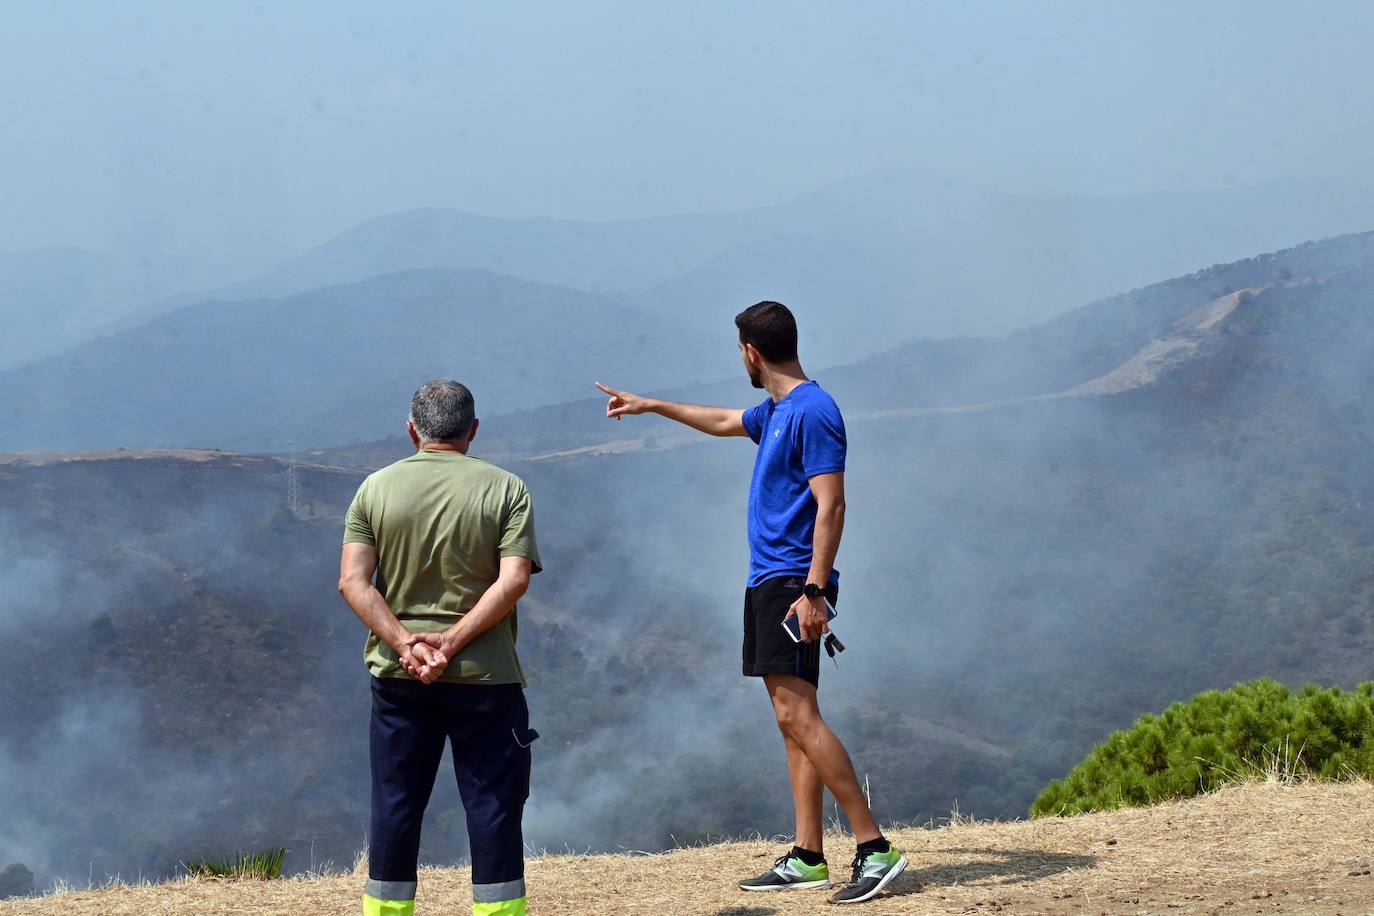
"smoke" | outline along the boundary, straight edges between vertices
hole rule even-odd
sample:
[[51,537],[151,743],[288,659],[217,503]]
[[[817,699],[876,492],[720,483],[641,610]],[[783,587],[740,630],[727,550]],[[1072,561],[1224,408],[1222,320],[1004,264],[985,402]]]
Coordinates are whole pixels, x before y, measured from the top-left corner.
[[[6,787],[6,816],[11,828],[0,842],[0,858],[7,862],[22,861],[40,875],[51,876],[60,861],[64,873],[71,862],[71,843],[82,844],[82,834],[99,833],[102,823],[122,817],[109,806],[116,801],[104,793],[114,786],[137,789],[144,802],[154,799],[185,803],[175,790],[180,781],[173,781],[170,799],[145,777],[125,782],[133,774],[128,765],[128,737],[136,732],[139,719],[138,703],[129,696],[87,693],[70,699],[67,703],[32,720],[22,735],[9,734],[0,759],[0,783]],[[120,859],[102,850],[92,850],[103,862]],[[92,860],[91,867],[97,879],[105,877]],[[130,817],[139,806],[135,802],[124,816]],[[61,665],[55,650],[54,668]]]
[[[8,637],[14,632],[26,626],[31,626],[44,618],[44,611],[39,607],[40,595],[56,593],[61,581],[61,569],[55,561],[39,557],[22,557],[8,560],[0,572],[0,592],[13,597],[0,607],[0,636]],[[9,541],[0,533],[0,549],[5,549]],[[14,551],[6,549],[6,556],[14,558]]]
[[[835,376],[849,422],[848,506],[837,630],[850,649],[822,671],[821,706],[871,787],[879,820],[924,821],[958,807],[981,815],[1022,816],[1036,792],[1115,728],[1193,692],[1260,675],[1348,684],[1362,676],[1371,638],[1374,467],[1369,414],[1367,271],[1329,271],[1330,283],[1268,289],[1247,299],[1221,328],[1147,386],[1110,396],[1007,399],[1034,366],[1025,397],[1063,390],[1110,371],[1220,291],[1268,283],[1278,265],[1258,261],[1140,291],[995,345],[997,358],[972,358],[964,381],[941,345],[913,345]],[[16,685],[0,702],[0,780],[13,823],[0,856],[32,866],[41,880],[169,874],[190,856],[287,845],[291,870],[350,860],[367,839],[367,699],[361,628],[334,592],[341,514],[360,476],[305,468],[303,518],[285,512],[282,466],[259,459],[166,459],[0,466],[9,499],[0,528],[0,616]],[[657,849],[736,833],[786,834],[792,826],[783,750],[761,685],[738,674],[750,444],[702,439],[698,444],[510,464],[531,486],[546,567],[521,605],[520,647],[538,741],[526,831],[531,846],[553,850]],[[426,862],[459,862],[466,853],[460,802],[446,767],[434,791],[422,854]],[[522,445],[533,454],[603,418],[593,402],[542,414]],[[962,397],[967,387],[1008,400],[990,407]],[[1325,273],[1311,251],[1291,276]],[[730,394],[742,405],[758,397],[740,381]],[[885,399],[904,411],[871,413]],[[949,400],[921,404],[928,389]]]

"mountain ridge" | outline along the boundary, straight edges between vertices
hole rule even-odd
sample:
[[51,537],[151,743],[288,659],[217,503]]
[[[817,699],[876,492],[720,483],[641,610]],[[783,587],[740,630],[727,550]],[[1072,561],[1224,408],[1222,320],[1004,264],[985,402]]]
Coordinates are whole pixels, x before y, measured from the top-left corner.
[[[229,307],[216,300],[183,307],[140,326],[0,375],[0,391],[10,411],[0,450],[221,446],[249,452],[285,448],[291,439],[329,443],[337,427],[392,428],[401,423],[417,378],[458,375],[477,390],[481,409],[499,412],[533,401],[557,400],[557,393],[581,381],[581,365],[617,357],[666,382],[733,362],[702,335],[594,295],[477,270],[408,270],[278,299],[248,300]],[[647,353],[649,339],[676,341],[669,355]]]
[[[229,289],[228,298],[284,295],[400,269],[444,266],[481,268],[598,293],[622,295],[652,311],[651,289],[684,283],[732,249],[786,236],[806,236],[841,253],[853,248],[901,282],[890,286],[898,299],[873,313],[899,325],[898,336],[1001,333],[1050,318],[1070,303],[1085,301],[1205,263],[1228,261],[1255,252],[1374,227],[1374,189],[1333,182],[1273,182],[1251,187],[1145,193],[1112,197],[1080,195],[1020,196],[937,175],[897,171],[849,178],[774,204],[737,211],[607,220],[490,217],[454,208],[428,207],[375,216]],[[863,272],[845,267],[834,282],[836,289],[868,290]],[[801,271],[790,269],[773,275],[804,290]],[[728,274],[711,282],[728,286]]]
[[[1301,286],[1327,276],[1344,276],[1374,263],[1374,231],[1310,242],[1172,278],[1082,305],[1038,325],[1003,337],[907,341],[851,364],[827,367],[812,374],[849,406],[846,413],[855,420],[954,413],[1013,406],[1053,398],[1120,393],[1156,380],[1148,372],[1129,385],[1107,390],[1106,376],[1153,363],[1153,370],[1181,368],[1180,352],[1193,352],[1203,337],[1218,338],[1220,324],[1240,303],[1245,289],[1253,297],[1274,286]],[[639,449],[644,441],[684,443],[698,438],[657,417],[636,417],[612,430],[594,421],[599,396],[530,408],[493,418],[481,446],[504,460],[585,455]],[[694,386],[653,390],[617,373],[600,381],[678,401],[743,404],[750,396],[740,377]],[[407,445],[396,436],[312,452],[315,456],[356,468],[373,462],[360,456],[393,453]],[[1179,327],[1195,316],[1196,328]]]
[[0,344],[0,369],[19,367],[95,336],[109,323],[121,320],[146,302],[167,296],[183,283],[207,285],[225,281],[226,267],[179,257],[108,253],[70,246],[51,246],[42,248],[0,251]]

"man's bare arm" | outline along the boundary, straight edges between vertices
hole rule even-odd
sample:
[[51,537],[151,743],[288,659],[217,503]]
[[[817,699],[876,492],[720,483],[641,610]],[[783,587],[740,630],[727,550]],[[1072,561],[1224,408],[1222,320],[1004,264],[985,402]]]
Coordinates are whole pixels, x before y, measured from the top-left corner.
[[365,625],[395,652],[408,672],[424,680],[421,674],[424,666],[432,665],[438,661],[433,654],[423,650],[423,658],[412,657],[412,647],[420,640],[401,624],[373,583],[373,577],[378,565],[378,553],[373,545],[358,543],[348,543],[343,546],[340,567],[339,591],[354,612]]
[[449,628],[440,634],[425,634],[421,639],[435,648],[448,660],[455,658],[459,652],[511,612],[518,601],[527,591],[533,567],[531,560],[524,556],[501,557],[497,580],[480,596],[474,607]]
[[[845,508],[843,471],[810,477],[809,486],[818,506],[813,541],[813,556],[806,581],[823,586],[828,583],[843,532]],[[823,596],[811,600],[802,595],[790,607],[788,617],[796,614],[803,642],[812,642],[828,629],[828,617]]]
[[827,583],[834,565],[843,532],[845,513],[844,474],[843,471],[818,475],[809,479],[809,486],[817,504],[817,512],[813,542],[813,556],[807,581],[822,585]]
[[614,389],[597,382],[596,387],[610,396],[607,407],[607,417],[618,420],[624,415],[655,413],[713,436],[747,436],[743,422],[743,409],[724,408],[689,404],[653,399]]

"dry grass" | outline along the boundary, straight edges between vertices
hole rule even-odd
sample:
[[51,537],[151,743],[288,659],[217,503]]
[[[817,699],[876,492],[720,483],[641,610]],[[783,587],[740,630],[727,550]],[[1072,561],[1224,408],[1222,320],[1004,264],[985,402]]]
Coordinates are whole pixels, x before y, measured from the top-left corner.
[[[956,824],[931,830],[907,829],[889,833],[912,863],[888,895],[862,906],[863,914],[1296,913],[1374,913],[1374,889],[1369,842],[1374,835],[1374,787],[1367,783],[1287,785],[1263,782],[1227,789],[1207,797],[1149,808],[1029,822]],[[780,847],[761,841],[680,850],[655,856],[547,856],[529,861],[531,911],[538,914],[699,914],[703,916],[767,916],[829,912],[825,893],[746,894],[735,889],[733,880],[768,868]],[[70,916],[141,914],[357,914],[362,878],[351,875],[264,881],[181,880],[165,884],[58,893],[41,899],[0,903],[0,915],[63,914]],[[422,871],[418,914],[462,913],[469,910],[468,875],[461,868]],[[828,853],[841,866],[852,852],[851,842],[835,837]]]

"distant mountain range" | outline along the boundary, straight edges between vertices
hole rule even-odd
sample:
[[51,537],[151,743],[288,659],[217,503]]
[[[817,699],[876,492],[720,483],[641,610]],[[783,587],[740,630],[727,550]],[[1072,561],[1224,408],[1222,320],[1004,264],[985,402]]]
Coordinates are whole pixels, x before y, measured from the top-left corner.
[[[1093,302],[1031,328],[1004,337],[909,341],[850,365],[819,367],[803,354],[805,366],[857,416],[880,418],[968,412],[1068,396],[1088,397],[1146,386],[1195,364],[1204,365],[1238,341],[1262,302],[1324,302],[1331,294],[1352,297],[1341,312],[1346,323],[1360,318],[1354,307],[1374,272],[1374,233],[1361,233],[1296,247],[1210,268]],[[679,426],[656,417],[638,417],[633,424],[598,423],[603,399],[593,396],[582,400],[513,412],[490,420],[480,448],[495,458],[514,460],[560,454],[635,450],[697,439]],[[748,406],[761,398],[735,366],[727,380],[658,390],[628,367],[608,366],[600,380],[627,389],[683,401]],[[314,451],[323,461],[354,467],[375,466],[381,456],[401,454],[407,443],[394,437]],[[1330,326],[1331,315],[1324,310],[1301,334],[1266,338],[1268,346],[1315,336],[1331,347],[1362,347],[1364,331],[1348,335],[1343,326]],[[1140,370],[1129,384],[1122,377],[1130,366]],[[1294,304],[1294,321],[1301,321],[1301,306]]]
[[327,445],[403,428],[411,394],[424,378],[454,375],[473,387],[482,416],[570,398],[590,388],[597,367],[624,365],[663,386],[681,380],[718,378],[739,360],[730,337],[716,339],[590,294],[473,271],[430,269],[398,273],[282,298],[227,303],[215,301],[180,308],[136,328],[93,341],[19,369],[0,373],[0,451],[57,450],[209,444],[242,450],[284,450],[290,443]]
[[82,342],[109,324],[183,289],[216,285],[230,279],[223,267],[179,257],[102,253],[72,248],[46,248],[33,250],[0,252],[0,370],[23,364]]
[[1000,334],[1044,321],[1073,305],[1193,269],[1312,239],[1374,228],[1374,192],[1364,187],[1318,182],[1287,182],[1215,191],[1182,191],[1113,198],[1015,196],[936,176],[899,172],[852,179],[774,206],[729,213],[604,221],[492,218],[450,209],[419,209],[371,219],[252,278],[228,283],[223,269],[164,259],[147,261],[68,251],[0,253],[0,370],[98,336],[131,329],[176,308],[201,302],[279,298],[412,269],[483,270],[597,294],[686,326],[728,335],[733,314],[761,297],[786,301],[801,314],[803,345],[818,366],[849,362],[903,339]]
[[[483,390],[486,416],[571,399],[595,376],[652,388],[737,375],[732,349],[734,311],[762,296],[777,296],[797,307],[808,366],[815,370],[887,350],[910,335],[1038,322],[1094,295],[1196,264],[1205,257],[1266,248],[1295,237],[1374,225],[1374,192],[1333,184],[1284,184],[1220,192],[1186,192],[1110,200],[1016,198],[955,183],[897,175],[856,180],[774,207],[740,213],[598,223],[546,220],[493,220],[455,211],[425,210],[372,220],[207,302],[171,297],[116,324],[114,333],[30,366],[0,372],[0,397],[11,421],[0,436],[0,450],[194,444],[205,442],[253,450],[278,450],[292,440],[324,447],[383,434],[381,403],[392,404],[425,374],[464,374]],[[1059,333],[1054,322],[1017,340],[973,348],[965,341],[908,344],[932,359],[989,359],[995,378],[1004,359],[1036,362],[1045,336]],[[908,389],[927,393],[976,377],[970,370],[910,380]],[[365,365],[373,385],[341,402],[341,385]],[[45,309],[16,310],[25,321],[50,323],[67,314],[55,301]],[[462,272],[495,268],[524,278],[456,279]],[[461,339],[466,347],[460,360],[443,343]],[[152,404],[169,422],[149,429]],[[178,387],[207,394],[192,401],[176,393]],[[73,320],[73,337],[91,323]],[[377,319],[398,306],[395,322]],[[42,302],[35,279],[29,299]],[[671,349],[649,345],[671,338]]]
[[601,222],[493,219],[453,210],[419,210],[371,220],[224,293],[226,298],[289,294],[407,268],[478,268],[584,290],[620,294],[638,307],[705,328],[728,330],[735,311],[763,297],[801,306],[803,339],[818,364],[834,364],[882,350],[900,338],[995,334],[1038,323],[1081,303],[1187,271],[1316,238],[1374,229],[1374,190],[1335,183],[1287,182],[1217,191],[1183,191],[1114,198],[1063,197],[1035,198],[992,192],[961,181],[910,173],[888,173],[843,182],[778,205],[741,212]]

